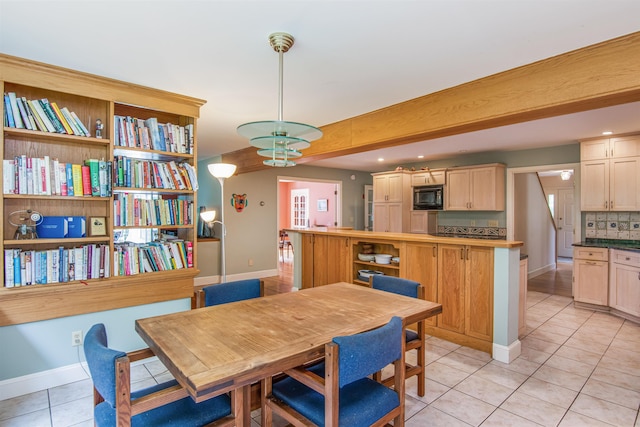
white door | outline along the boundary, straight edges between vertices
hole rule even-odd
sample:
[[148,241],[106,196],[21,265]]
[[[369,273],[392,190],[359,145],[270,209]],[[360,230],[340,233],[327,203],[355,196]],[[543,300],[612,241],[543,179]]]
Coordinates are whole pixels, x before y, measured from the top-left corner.
[[295,189],[291,191],[291,224],[294,229],[299,228],[308,228],[309,206],[309,189]]
[[566,257],[571,258],[573,254],[574,232],[574,225],[573,221],[574,215],[574,189],[558,189],[557,212],[557,255],[561,257]]

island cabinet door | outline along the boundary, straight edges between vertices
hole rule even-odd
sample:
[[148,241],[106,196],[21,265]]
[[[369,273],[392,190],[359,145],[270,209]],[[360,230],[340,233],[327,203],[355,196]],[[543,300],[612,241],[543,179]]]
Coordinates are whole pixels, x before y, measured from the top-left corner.
[[[349,239],[348,237],[313,235],[312,249],[313,255],[311,285],[305,287],[316,287],[339,282],[351,282],[351,261]],[[306,276],[303,272],[303,286]]]
[[438,273],[437,302],[442,304],[442,313],[437,316],[437,326],[440,328],[460,333],[465,333],[465,311],[464,307],[465,297],[465,246],[456,245],[438,244]]
[[[407,243],[404,256],[401,262],[405,265],[406,273],[406,278],[412,280],[419,282],[425,289],[425,300],[434,302],[438,301],[438,290],[437,278],[438,266],[437,264],[438,254],[437,244]],[[424,322],[430,326],[436,326],[436,317],[431,317]]]
[[493,259],[494,248],[466,246],[465,251],[465,298],[465,334],[469,336],[492,342],[493,332]]

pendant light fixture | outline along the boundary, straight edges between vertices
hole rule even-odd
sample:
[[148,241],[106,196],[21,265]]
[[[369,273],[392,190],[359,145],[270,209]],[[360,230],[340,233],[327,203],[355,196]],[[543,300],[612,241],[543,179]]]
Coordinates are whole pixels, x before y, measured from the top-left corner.
[[272,47],[279,55],[279,87],[278,120],[251,122],[243,124],[237,128],[238,134],[250,140],[251,145],[259,149],[257,154],[269,158],[263,164],[276,167],[287,167],[297,165],[292,159],[302,157],[300,150],[310,147],[310,141],[322,138],[322,131],[313,126],[302,123],[283,121],[283,55],[294,45],[294,38],[289,34],[281,32],[270,34],[269,40]]

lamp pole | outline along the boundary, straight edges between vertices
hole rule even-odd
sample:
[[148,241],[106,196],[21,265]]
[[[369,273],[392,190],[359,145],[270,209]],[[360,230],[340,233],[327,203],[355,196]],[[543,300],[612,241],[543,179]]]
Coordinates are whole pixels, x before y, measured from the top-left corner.
[[220,222],[222,230],[221,237],[221,282],[226,283],[226,250],[225,246],[226,226],[224,223],[224,210],[225,206],[224,187],[224,183],[225,179],[230,177],[235,173],[236,165],[223,163],[208,164],[208,169],[211,175],[218,179],[221,189],[221,204],[220,221],[215,222]]
[[221,227],[221,240],[220,238],[221,246],[221,283],[226,283],[226,270],[225,243],[226,227],[224,223],[224,206],[225,202],[224,191],[224,185],[225,177],[217,177],[220,184],[221,190],[221,202],[220,221],[215,221],[220,223]]

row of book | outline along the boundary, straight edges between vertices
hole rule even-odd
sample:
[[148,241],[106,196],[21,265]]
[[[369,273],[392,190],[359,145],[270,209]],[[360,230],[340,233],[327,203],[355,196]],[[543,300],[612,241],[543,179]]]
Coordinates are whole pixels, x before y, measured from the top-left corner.
[[51,159],[48,155],[41,158],[34,158],[21,155],[14,158],[3,160],[3,194],[39,195],[82,196],[105,197],[111,196],[112,188],[111,181],[112,167],[111,162],[94,159],[87,159],[84,164],[76,164],[59,162],[57,158]]
[[135,159],[124,156],[115,156],[113,167],[114,185],[118,187],[171,189],[196,191],[198,187],[197,175],[194,167],[190,164],[185,162],[177,163],[174,161],[165,162]]
[[91,244],[73,248],[60,247],[56,249],[38,250],[4,249],[4,287],[26,286],[36,284],[44,284],[61,283],[109,277],[110,273],[110,263],[109,246],[104,244]]
[[13,92],[4,93],[4,125],[7,127],[55,133],[83,136],[90,136],[90,132],[74,112],[65,107],[60,108],[55,102],[49,102],[47,98],[40,99],[28,100],[24,97],[19,97]]
[[175,240],[173,241],[156,241],[145,244],[135,244],[131,243],[117,244],[115,248],[114,261],[114,276],[127,276],[150,272],[173,270],[193,267],[193,242],[189,241]]
[[193,223],[193,201],[181,199],[149,199],[142,195],[125,193],[121,194],[116,194],[114,198],[114,226],[147,226],[170,225],[188,225]]
[[194,128],[193,124],[188,124],[184,126],[168,123],[163,124],[158,122],[158,118],[150,118],[145,120],[127,116],[122,116],[116,115],[114,118],[114,146],[142,148],[149,150],[167,151],[176,153],[193,154],[194,146]]

